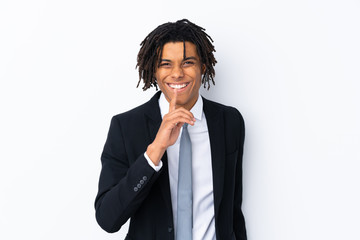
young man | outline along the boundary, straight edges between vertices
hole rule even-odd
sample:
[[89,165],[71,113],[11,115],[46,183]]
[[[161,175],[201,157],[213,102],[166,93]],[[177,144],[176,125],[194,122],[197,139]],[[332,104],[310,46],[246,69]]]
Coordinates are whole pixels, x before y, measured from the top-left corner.
[[138,56],[139,78],[144,80],[144,91],[152,86],[161,88],[148,102],[132,110],[113,117],[108,135],[101,158],[102,164],[98,194],[95,201],[96,218],[100,226],[107,232],[116,232],[130,217],[130,225],[126,239],[145,239],[208,240],[247,239],[244,219],[241,208],[242,198],[242,159],[244,136],[244,125],[243,118],[237,110],[205,99],[199,96],[199,89],[202,84],[210,86],[210,81],[214,82],[215,71],[213,67],[216,63],[213,53],[215,50],[211,39],[202,28],[185,19],[172,23],[166,23],[157,27],[143,40]]

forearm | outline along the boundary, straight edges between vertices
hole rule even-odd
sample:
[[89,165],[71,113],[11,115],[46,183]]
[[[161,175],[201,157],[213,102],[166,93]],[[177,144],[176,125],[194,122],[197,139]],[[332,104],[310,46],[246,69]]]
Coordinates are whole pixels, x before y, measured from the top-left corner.
[[[153,183],[159,175],[154,169],[150,167],[145,158],[142,154],[127,170],[123,176],[119,179],[117,184],[108,184],[114,181],[114,176],[111,172],[117,170],[107,167],[112,164],[104,163],[99,183],[99,192],[95,202],[96,214],[96,218],[100,226],[107,232],[117,232],[121,227],[137,210],[145,199],[149,192]],[[102,160],[106,162],[110,160]]]

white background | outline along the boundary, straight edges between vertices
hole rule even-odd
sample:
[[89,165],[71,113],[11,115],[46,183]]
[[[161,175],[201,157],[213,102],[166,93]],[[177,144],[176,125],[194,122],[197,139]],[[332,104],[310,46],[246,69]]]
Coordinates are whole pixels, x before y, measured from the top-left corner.
[[208,92],[202,90],[203,96],[236,107],[243,113],[247,126],[244,160],[244,213],[246,218],[249,240],[359,240],[360,210],[360,126],[360,75],[359,71],[360,61],[360,2],[356,0],[316,0],[288,1],[284,0],[226,1],[95,1],[83,0],[41,1],[18,1],[2,0],[0,4],[0,204],[0,239],[60,239],[124,239],[127,225],[114,235],[104,232],[96,223],[93,206],[100,169],[100,157],[112,115],[132,108],[148,100],[154,93],[154,88],[145,92],[136,87],[138,76],[135,66],[140,43],[149,32],[162,23],[187,18],[205,28],[215,41],[217,63],[215,85]]

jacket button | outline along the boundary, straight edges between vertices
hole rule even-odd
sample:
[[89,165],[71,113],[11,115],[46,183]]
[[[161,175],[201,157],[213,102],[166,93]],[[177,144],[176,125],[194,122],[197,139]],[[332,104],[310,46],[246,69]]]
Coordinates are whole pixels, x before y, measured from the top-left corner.
[[144,184],[144,180],[140,180],[140,184]]
[[141,184],[137,184],[137,188],[141,188]]
[[138,188],[136,187],[134,187],[134,191],[137,192],[138,190]]
[[147,177],[145,176],[143,176],[143,180],[146,181],[147,179]]
[[173,228],[172,227],[168,227],[168,231],[169,233],[172,232]]

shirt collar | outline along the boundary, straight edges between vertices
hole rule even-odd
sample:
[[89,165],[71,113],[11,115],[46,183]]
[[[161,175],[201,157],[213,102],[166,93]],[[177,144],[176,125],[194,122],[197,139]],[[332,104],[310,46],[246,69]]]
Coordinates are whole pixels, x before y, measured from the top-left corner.
[[[203,100],[200,94],[195,104],[190,110],[194,116],[196,120],[201,120],[203,111]],[[169,103],[166,99],[163,93],[161,93],[159,100],[159,105],[162,118],[163,118],[164,115],[168,113],[169,109]]]

